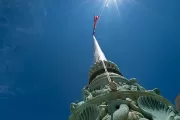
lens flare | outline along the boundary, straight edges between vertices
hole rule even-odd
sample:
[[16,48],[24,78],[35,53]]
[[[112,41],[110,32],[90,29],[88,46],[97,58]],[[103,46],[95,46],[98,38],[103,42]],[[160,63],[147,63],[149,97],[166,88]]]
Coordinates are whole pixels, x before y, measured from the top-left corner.
[[120,16],[120,12],[118,7],[117,0],[114,0],[118,13]]
[[[103,5],[104,3],[106,8],[107,6],[107,8],[113,5],[115,5],[116,8],[119,15],[120,15],[119,6],[118,8],[118,3],[121,3],[119,2],[123,0],[116,1],[118,0],[104,0],[104,1]],[[103,7],[103,9],[104,9],[104,8]]]

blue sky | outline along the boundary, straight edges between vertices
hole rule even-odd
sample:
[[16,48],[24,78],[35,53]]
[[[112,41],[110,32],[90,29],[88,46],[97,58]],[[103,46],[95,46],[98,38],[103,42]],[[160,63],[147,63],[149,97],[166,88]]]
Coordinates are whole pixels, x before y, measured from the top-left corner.
[[[36,0],[34,1],[16,1],[12,3],[8,2],[4,2],[0,3],[1,7],[0,18],[0,107],[0,112],[2,120],[9,120],[13,119],[24,120],[37,120],[41,119],[48,120],[66,120],[70,114],[69,107],[71,102],[82,99],[82,89],[88,82],[88,71],[93,63],[92,42],[92,35],[93,16],[99,13],[103,0],[63,0],[65,1],[56,0],[52,1],[48,0],[44,1]],[[168,99],[174,104],[174,100],[176,96],[180,91],[179,87],[180,83],[179,79],[180,57],[179,42],[180,34],[180,27],[179,0],[160,0],[156,1],[148,0],[135,0],[130,2],[124,0],[121,4],[118,1],[118,6],[120,13],[118,13],[115,4],[110,4],[104,10],[101,18],[98,24],[96,32],[96,37],[107,58],[118,65],[123,75],[128,78],[137,78],[141,85],[148,89],[159,88],[163,96]]]

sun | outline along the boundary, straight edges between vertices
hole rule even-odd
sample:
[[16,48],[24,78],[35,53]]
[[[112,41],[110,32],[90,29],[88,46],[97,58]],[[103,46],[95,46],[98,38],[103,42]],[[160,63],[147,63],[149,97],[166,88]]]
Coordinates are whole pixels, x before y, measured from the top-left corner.
[[125,4],[130,3],[132,5],[133,3],[137,3],[136,0],[82,0],[82,4],[81,2],[80,6],[94,5],[92,6],[96,5],[94,6],[99,6],[98,10],[99,9],[98,11],[97,9],[97,15],[101,16],[104,10],[104,9],[108,9],[115,8],[119,16],[120,16],[120,9],[123,4],[127,5]]
[[105,7],[109,8],[107,7],[114,5],[115,5],[115,6],[117,10],[119,15],[120,15],[120,13],[118,5],[120,5],[121,4],[123,0],[104,0],[104,1],[103,5],[104,3],[102,11],[104,8]]

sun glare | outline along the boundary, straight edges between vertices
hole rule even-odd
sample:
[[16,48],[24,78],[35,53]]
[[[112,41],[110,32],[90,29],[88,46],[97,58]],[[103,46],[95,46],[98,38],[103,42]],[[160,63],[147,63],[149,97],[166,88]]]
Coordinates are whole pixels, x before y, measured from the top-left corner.
[[112,6],[116,7],[118,13],[120,16],[119,6],[118,8],[119,4],[123,1],[121,0],[116,1],[118,0],[104,0],[104,3],[106,7]]
[[124,4],[128,4],[126,3],[130,4],[134,4],[137,5],[142,6],[140,5],[139,5],[137,1],[135,0],[92,0],[94,1],[90,0],[81,0],[83,1],[81,5],[84,6],[90,5],[92,3],[94,4],[92,5],[99,6],[99,11],[98,9],[97,13],[100,17],[103,13],[104,9],[108,9],[115,8],[119,16],[120,14],[120,7]]
[[114,2],[116,6],[119,16],[120,14],[120,12],[118,7],[117,0],[114,0]]

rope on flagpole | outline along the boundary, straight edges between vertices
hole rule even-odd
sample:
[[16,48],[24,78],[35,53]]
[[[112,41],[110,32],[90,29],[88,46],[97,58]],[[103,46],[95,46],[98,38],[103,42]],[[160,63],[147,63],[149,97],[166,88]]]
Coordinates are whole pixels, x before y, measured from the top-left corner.
[[100,18],[102,14],[104,9],[108,2],[108,0],[106,0],[105,3],[100,12],[99,16]]
[[117,91],[117,84],[113,81],[111,79],[108,71],[107,70],[106,66],[103,60],[101,60],[104,68],[105,70],[106,75],[109,83],[110,89],[113,91]]
[[106,0],[105,3],[101,9],[99,15],[99,19],[97,23],[98,24],[100,20],[104,9],[108,2],[108,0]]
[[[117,91],[117,84],[112,80],[111,79],[109,73],[103,60],[101,60],[105,71],[105,73],[107,77],[109,84],[111,90],[113,91]],[[105,3],[102,8],[100,12],[99,17],[98,19],[99,19],[101,18],[103,11],[108,2],[108,0],[106,0]],[[93,29],[93,37],[95,33],[95,29]],[[97,25],[99,21],[99,20],[98,21],[96,24],[96,27]],[[99,57],[100,57],[100,56],[99,55]]]
[[103,60],[102,59],[102,63],[105,70],[105,72],[107,76],[109,82],[111,82],[112,81],[109,75],[109,72],[108,72],[105,64]]

